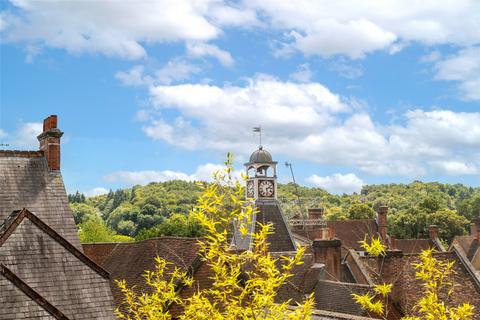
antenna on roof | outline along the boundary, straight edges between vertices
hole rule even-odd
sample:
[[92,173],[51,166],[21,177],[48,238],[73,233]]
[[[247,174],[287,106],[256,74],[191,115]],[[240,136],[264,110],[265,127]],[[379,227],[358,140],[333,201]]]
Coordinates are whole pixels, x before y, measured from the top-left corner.
[[259,149],[263,148],[262,147],[262,128],[259,124],[259,126],[255,127],[252,128],[253,132],[258,133],[259,133]]
[[303,208],[299,192],[297,183],[296,182],[293,170],[292,164],[288,162],[285,162],[285,166],[289,168],[290,168],[290,170],[292,177],[295,188],[295,192],[297,197],[299,206],[302,211],[303,209]]

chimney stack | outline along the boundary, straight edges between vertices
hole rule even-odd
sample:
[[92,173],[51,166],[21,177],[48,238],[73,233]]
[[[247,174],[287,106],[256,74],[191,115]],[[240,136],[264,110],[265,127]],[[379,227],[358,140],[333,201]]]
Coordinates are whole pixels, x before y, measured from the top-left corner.
[[428,229],[429,231],[429,237],[432,241],[433,240],[439,237],[439,230],[437,225],[429,225]]
[[326,280],[341,281],[341,242],[339,239],[335,239],[323,240],[317,239],[313,241],[312,246],[314,254],[314,263],[318,264],[319,263],[324,264],[325,276]]
[[43,131],[40,135],[36,136],[40,143],[40,150],[44,152],[45,157],[47,161],[48,166],[50,170],[60,170],[60,139],[64,133],[57,128],[57,115],[52,115],[44,119],[43,127]]
[[471,229],[471,236],[475,239],[479,240],[480,242],[480,218],[477,218],[472,220]]
[[377,222],[380,236],[384,244],[387,244],[388,225],[387,220],[388,206],[382,206],[378,208],[377,217]]
[[322,208],[310,208],[309,207],[308,212],[309,219],[314,220],[318,219],[322,219],[324,214],[324,209]]

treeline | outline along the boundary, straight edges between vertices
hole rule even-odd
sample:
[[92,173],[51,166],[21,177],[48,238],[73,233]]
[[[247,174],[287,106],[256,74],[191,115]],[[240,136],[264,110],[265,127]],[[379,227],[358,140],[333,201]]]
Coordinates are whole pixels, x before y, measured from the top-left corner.
[[[440,228],[440,236],[448,242],[453,236],[465,233],[471,220],[480,215],[480,188],[473,188],[458,184],[424,183],[416,181],[409,184],[388,184],[364,186],[359,194],[333,195],[320,188],[311,188],[289,184],[279,185],[278,192],[284,211],[289,217],[305,215],[308,208],[319,207],[325,208],[326,218],[332,220],[373,218],[378,207],[385,204],[390,207],[389,222],[389,233],[399,238],[419,238],[428,236],[427,228],[429,224],[437,224]],[[202,229],[188,218],[188,213],[195,203],[201,189],[196,183],[181,181],[169,181],[113,191],[105,195],[87,197],[79,193],[68,196],[76,223],[81,227],[80,237],[83,242],[129,241],[164,235],[195,237],[203,234]]]

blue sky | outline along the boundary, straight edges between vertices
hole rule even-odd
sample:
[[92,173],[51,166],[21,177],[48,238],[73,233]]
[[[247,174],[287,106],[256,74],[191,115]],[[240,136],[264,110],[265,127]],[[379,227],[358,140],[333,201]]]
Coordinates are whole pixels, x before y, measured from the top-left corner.
[[[236,153],[238,170],[258,144],[251,127],[261,125],[264,130],[264,145],[279,163],[292,162],[300,184],[321,187],[335,193],[359,191],[363,184],[405,182],[417,180],[480,185],[480,3],[476,1],[426,1],[420,5],[397,1],[298,1],[227,1],[67,2],[18,0],[0,2],[1,61],[0,142],[9,144],[9,149],[36,149],[41,120],[51,114],[59,115],[59,126],[65,133],[62,143],[62,172],[69,193],[77,190],[93,194],[109,189],[172,179],[207,179],[212,171],[219,168],[227,151]],[[280,166],[280,180],[287,183],[291,179],[285,167]]]

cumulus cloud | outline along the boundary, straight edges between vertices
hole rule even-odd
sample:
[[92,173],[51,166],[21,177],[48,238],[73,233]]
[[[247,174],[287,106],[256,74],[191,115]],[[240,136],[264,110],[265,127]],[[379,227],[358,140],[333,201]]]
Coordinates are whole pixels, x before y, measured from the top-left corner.
[[[191,174],[189,174],[179,171],[166,170],[160,171],[151,170],[143,171],[118,171],[105,176],[105,180],[108,182],[120,182],[129,185],[134,185],[138,184],[143,185],[153,182],[163,182],[172,180],[195,181],[212,181],[212,174],[217,171],[224,169],[226,166],[210,163],[198,166],[195,172]],[[234,176],[240,179],[240,171],[235,171]]]
[[132,86],[149,86],[159,84],[169,84],[187,80],[193,75],[200,72],[201,68],[180,58],[176,58],[169,61],[161,68],[154,71],[152,75],[146,74],[145,67],[141,65],[137,65],[126,71],[121,71],[116,73],[115,77],[125,85]]
[[269,24],[273,28],[290,32],[291,40],[285,40],[289,44],[308,55],[332,56],[338,54],[345,55],[355,59],[377,50],[386,50],[392,53],[396,52],[410,42],[418,42],[428,46],[443,44],[454,44],[460,46],[466,46],[480,43],[480,3],[474,0],[458,1],[428,1],[418,2],[414,4],[400,0],[390,1],[334,1],[322,0],[316,1],[302,0],[294,1],[250,0],[248,6],[255,9]]
[[224,66],[229,67],[234,64],[234,60],[229,52],[226,51],[219,48],[215,45],[204,43],[195,42],[197,43],[187,43],[187,52],[190,56],[198,58],[202,57],[206,57],[210,56],[215,58]]
[[317,187],[323,188],[324,189],[331,193],[337,194],[350,193],[356,192],[359,193],[361,189],[364,184],[364,182],[353,173],[343,174],[337,173],[332,175],[323,177],[314,174],[306,179],[306,181]]
[[313,74],[308,63],[300,65],[297,71],[289,75],[290,78],[295,81],[300,82],[310,82],[312,78]]
[[480,47],[472,47],[460,50],[457,54],[453,55],[441,60],[437,57],[435,66],[436,70],[435,78],[441,80],[454,81],[459,83],[458,86],[462,98],[466,100],[480,100]]
[[109,190],[105,188],[101,187],[97,187],[92,189],[91,189],[85,192],[84,193],[86,197],[91,197],[106,194],[110,191]]
[[43,124],[36,122],[20,122],[16,127],[15,131],[8,133],[0,129],[0,138],[9,137],[8,143],[9,145],[8,149],[23,150],[38,150],[39,144],[37,137],[43,130]]
[[257,19],[254,11],[231,6],[220,1],[211,1],[203,2],[183,0],[173,2],[168,0],[156,1],[102,1],[88,2],[78,1],[56,2],[41,2],[32,0],[12,1],[18,15],[3,13],[0,26],[6,34],[5,40],[17,42],[39,42],[49,47],[66,49],[70,53],[100,53],[110,56],[117,56],[128,59],[138,59],[148,55],[143,43],[152,43],[178,41],[207,41],[216,38],[221,32],[220,26],[238,25],[240,23],[254,23]]
[[[150,91],[154,112],[173,109],[179,116],[172,121],[153,115],[146,119],[143,129],[148,137],[191,150],[208,148],[246,155],[255,148],[255,142],[250,131],[252,125],[260,123],[264,129],[263,143],[274,154],[313,161],[321,164],[353,166],[357,169],[372,175],[401,175],[417,178],[437,169],[449,175],[454,173],[449,167],[433,165],[457,157],[462,161],[478,167],[480,156],[480,113],[443,110],[428,111],[417,109],[405,112],[397,123],[390,125],[375,123],[365,108],[357,106],[354,100],[337,95],[319,83],[303,83],[283,82],[271,77],[263,75],[247,80],[244,86],[217,86],[201,84],[185,84],[169,86],[153,86]],[[474,174],[474,170],[463,170],[463,174]]]

